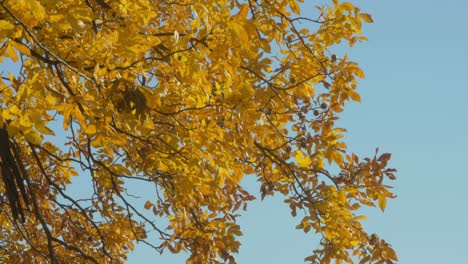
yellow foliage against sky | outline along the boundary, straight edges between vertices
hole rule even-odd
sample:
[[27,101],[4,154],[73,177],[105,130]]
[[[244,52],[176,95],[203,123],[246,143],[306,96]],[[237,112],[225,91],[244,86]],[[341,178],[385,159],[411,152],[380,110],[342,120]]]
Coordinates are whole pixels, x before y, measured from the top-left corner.
[[[361,23],[372,22],[372,17],[348,2],[331,1],[315,9],[316,17],[302,17],[300,8],[315,8],[310,4],[294,0],[258,1],[65,0],[5,0],[0,2],[0,59],[11,59],[20,71],[4,70],[0,82],[0,150],[1,166],[0,259],[6,263],[123,263],[136,242],[148,244],[158,251],[190,252],[187,263],[235,263],[234,255],[239,249],[238,237],[242,234],[236,218],[256,196],[244,190],[241,184],[242,177],[256,177],[261,183],[259,194],[262,199],[275,193],[283,195],[294,217],[299,209],[305,214],[297,228],[321,238],[320,244],[306,260],[313,263],[350,262],[358,258],[362,263],[391,263],[398,259],[389,244],[375,235],[367,234],[359,222],[366,218],[357,211],[362,206],[378,206],[384,211],[387,198],[394,197],[385,181],[395,179],[394,170],[386,168],[390,153],[362,159],[349,151],[342,139],[345,130],[334,125],[347,100],[361,100],[356,90],[357,79],[365,76],[357,64],[344,56],[333,54],[333,46],[340,43],[354,44],[365,39],[361,34]],[[155,187],[148,201],[136,202],[128,188],[130,182],[143,182]],[[89,195],[81,197],[71,195],[68,188],[74,177],[84,177],[89,174]]]

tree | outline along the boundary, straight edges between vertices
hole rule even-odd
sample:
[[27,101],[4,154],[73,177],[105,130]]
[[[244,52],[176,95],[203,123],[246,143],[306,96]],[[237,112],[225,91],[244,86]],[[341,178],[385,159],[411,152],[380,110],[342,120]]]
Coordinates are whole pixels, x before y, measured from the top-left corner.
[[[316,8],[316,17],[300,15],[301,1],[291,0],[208,1],[98,0],[53,1],[48,0],[5,0],[0,2],[0,58],[12,60],[19,69],[2,72],[0,104],[1,211],[0,216],[0,258],[7,263],[123,263],[136,243],[145,243],[159,251],[190,252],[188,263],[235,263],[234,256],[241,244],[235,239],[242,234],[235,219],[255,196],[244,190],[241,184],[242,177],[255,177],[261,182],[260,195],[262,199],[276,193],[284,196],[294,217],[298,209],[305,212],[297,228],[321,236],[321,246],[305,259],[311,263],[352,262],[357,258],[363,263],[393,263],[397,258],[391,246],[376,235],[366,233],[359,222],[366,217],[358,215],[360,206],[379,206],[383,212],[388,198],[394,198],[385,180],[395,180],[394,169],[387,168],[390,153],[361,159],[347,149],[341,139],[345,130],[334,124],[347,101],[361,99],[356,91],[357,79],[365,76],[356,63],[333,53],[335,45],[345,41],[351,46],[367,38],[360,35],[362,22],[372,22],[371,16],[348,2],[332,1]],[[154,185],[154,193],[148,201],[136,200],[130,187],[133,181]],[[79,194],[70,191],[73,179],[90,179]]]

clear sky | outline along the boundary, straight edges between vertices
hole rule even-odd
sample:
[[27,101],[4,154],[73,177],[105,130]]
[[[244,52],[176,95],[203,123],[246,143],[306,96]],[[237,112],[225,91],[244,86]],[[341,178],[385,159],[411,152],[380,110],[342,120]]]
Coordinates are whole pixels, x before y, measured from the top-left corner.
[[[467,20],[468,0],[437,1],[433,0],[353,0],[352,2],[373,15],[375,23],[364,27],[364,33],[370,40],[348,53],[366,71],[366,79],[361,81],[359,89],[363,103],[349,105],[342,116],[341,125],[349,130],[346,139],[351,150],[363,156],[372,154],[376,147],[393,154],[390,165],[398,169],[398,179],[394,184],[398,198],[389,202],[385,213],[370,209],[368,219],[364,223],[370,231],[379,234],[397,250],[401,264],[437,264],[468,263],[466,252],[468,244],[468,103],[468,24]],[[238,263],[267,263],[271,264],[302,263],[304,258],[318,244],[309,236],[293,229],[298,220],[291,218],[288,209],[279,197],[262,202],[258,201],[253,203],[240,221],[244,232],[240,253],[237,257]],[[183,258],[175,256],[159,256],[143,248],[137,248],[136,252],[131,255],[128,264],[156,263],[183,263]],[[316,1],[306,1],[306,5],[313,6]],[[254,185],[254,181],[247,179],[250,185]]]

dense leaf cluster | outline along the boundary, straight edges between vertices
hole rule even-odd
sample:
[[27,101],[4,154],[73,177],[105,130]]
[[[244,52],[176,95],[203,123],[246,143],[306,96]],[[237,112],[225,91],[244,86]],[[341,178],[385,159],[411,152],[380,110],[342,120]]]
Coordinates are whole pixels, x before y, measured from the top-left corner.
[[[393,170],[386,167],[390,154],[361,159],[349,152],[341,139],[345,130],[334,125],[347,100],[361,100],[356,90],[357,78],[365,77],[357,64],[331,52],[333,45],[346,41],[351,46],[366,38],[360,35],[362,22],[372,22],[372,17],[348,2],[332,1],[315,9],[315,17],[301,16],[300,7],[311,7],[296,0],[201,1],[143,0],[2,0],[0,4],[0,58],[12,60],[20,70],[4,70],[0,82],[0,164],[1,168],[0,259],[6,263],[123,263],[136,242],[148,244],[158,251],[189,252],[188,263],[235,263],[234,255],[239,249],[238,236],[243,235],[235,219],[255,196],[244,190],[241,184],[242,177],[256,177],[261,183],[260,198],[275,194],[283,195],[294,217],[299,209],[304,216],[297,227],[320,237],[320,246],[305,259],[313,263],[352,262],[391,263],[397,259],[394,251],[385,241],[363,230],[358,209],[363,205],[385,208],[387,198],[394,198],[385,180],[394,179]],[[131,187],[136,181],[155,186],[149,201],[138,201]],[[81,187],[82,193],[72,192],[70,187],[77,178],[88,182]]]

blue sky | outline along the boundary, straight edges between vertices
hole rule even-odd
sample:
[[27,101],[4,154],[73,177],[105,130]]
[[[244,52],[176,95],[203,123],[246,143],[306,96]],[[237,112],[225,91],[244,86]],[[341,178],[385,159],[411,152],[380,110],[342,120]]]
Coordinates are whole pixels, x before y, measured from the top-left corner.
[[439,1],[398,1],[356,1],[367,11],[373,14],[376,22],[365,29],[370,41],[351,53],[352,57],[359,61],[368,76],[361,84],[360,89],[363,100],[362,104],[350,106],[343,116],[343,125],[349,129],[347,140],[351,148],[360,154],[369,153],[374,146],[380,146],[382,150],[393,153],[392,165],[399,170],[399,178],[395,185],[395,190],[399,197],[390,203],[387,211],[383,214],[372,214],[366,225],[387,239],[394,247],[399,255],[400,263],[467,263],[465,255],[468,233],[468,207],[466,198],[468,181],[466,166],[468,141],[468,108],[466,102],[468,95],[466,80],[468,65],[468,32],[466,18],[468,2],[459,0]]
[[468,94],[465,76],[468,69],[468,32],[465,13],[468,7],[467,1],[357,1],[363,8],[374,15],[376,23],[367,27],[365,31],[370,41],[351,53],[366,71],[367,77],[361,84],[362,104],[351,106],[343,116],[343,125],[349,129],[347,140],[351,148],[361,154],[369,153],[375,145],[393,154],[392,165],[400,171],[395,190],[399,197],[389,204],[388,210],[383,214],[376,214],[367,221],[370,228],[383,235],[397,250],[401,263],[466,263],[463,252],[468,244],[465,238],[468,234],[468,207],[466,200],[468,174],[463,165],[468,156],[464,150],[468,147],[468,113],[466,101]]
[[[401,264],[415,264],[466,263],[465,251],[468,244],[468,189],[468,153],[468,84],[468,25],[467,21],[468,1],[456,0],[437,1],[431,0],[393,1],[361,0],[352,2],[374,16],[375,23],[364,27],[364,33],[370,40],[349,51],[350,57],[358,62],[366,73],[366,79],[361,81],[359,90],[363,103],[349,105],[342,116],[341,125],[349,130],[346,139],[351,150],[363,156],[372,154],[377,146],[382,151],[393,153],[390,166],[398,169],[398,180],[393,182],[398,198],[389,202],[385,213],[375,210],[366,211],[368,218],[364,224],[370,231],[379,234],[397,250]],[[303,263],[304,258],[318,243],[311,237],[293,229],[298,220],[291,218],[288,209],[279,197],[262,202],[256,200],[240,220],[244,232],[243,245],[237,259],[239,263]],[[129,264],[146,263],[183,263],[183,258],[175,256],[156,256],[141,247],[130,258]],[[254,180],[246,180],[254,187]],[[314,1],[304,1],[312,6]]]

